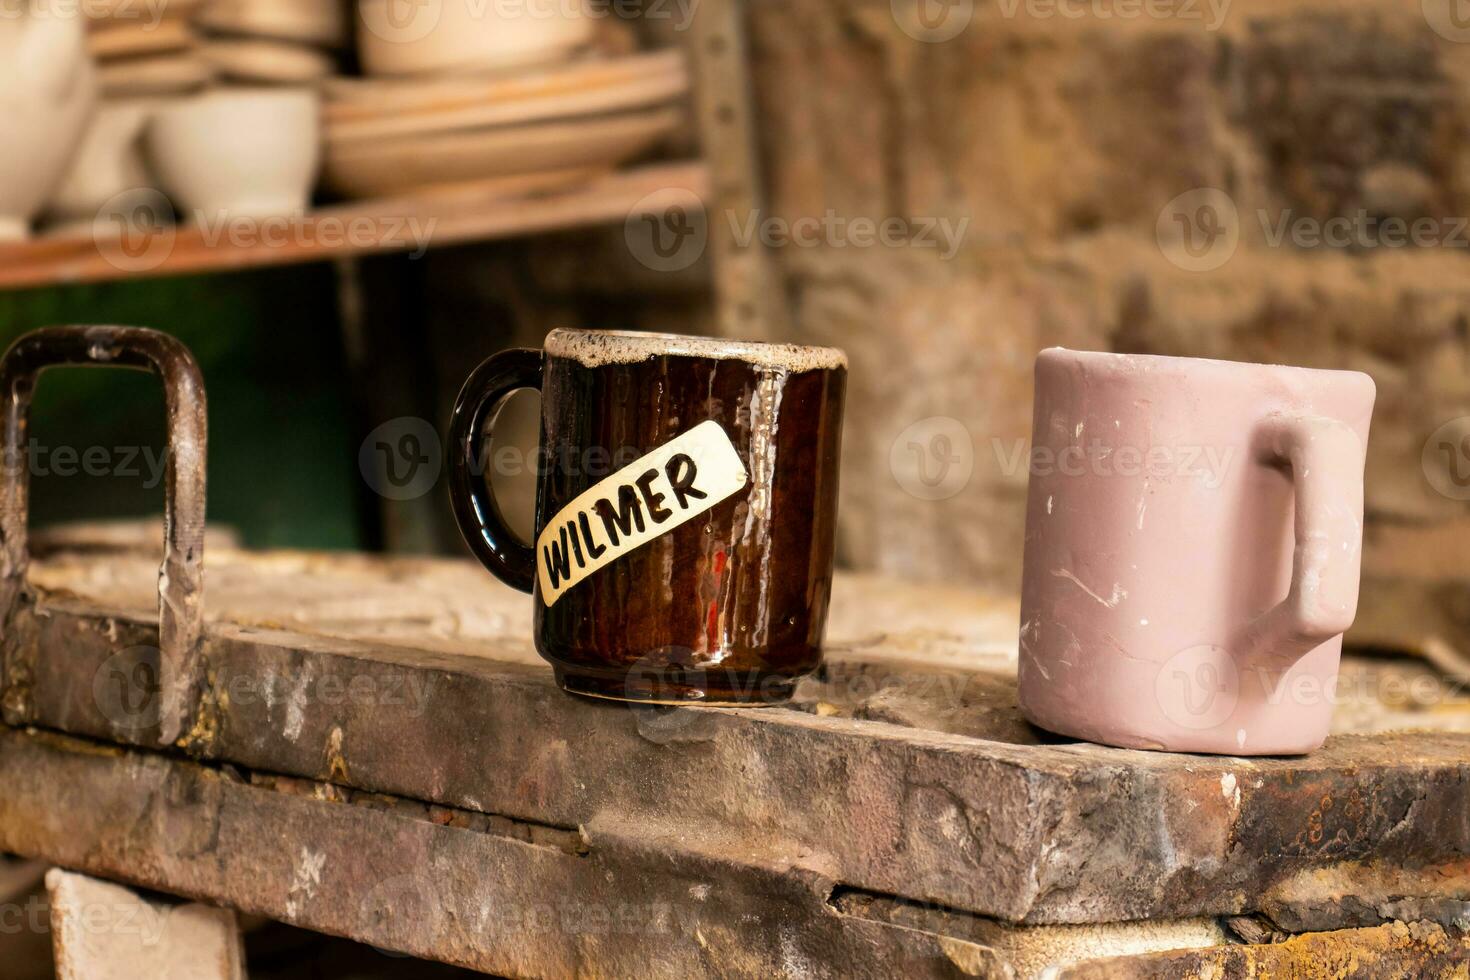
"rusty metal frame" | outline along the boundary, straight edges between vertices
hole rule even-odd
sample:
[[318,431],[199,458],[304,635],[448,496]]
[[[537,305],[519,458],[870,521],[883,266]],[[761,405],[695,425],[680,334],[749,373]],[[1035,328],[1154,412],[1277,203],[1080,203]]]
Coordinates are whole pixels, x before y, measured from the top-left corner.
[[[30,473],[29,410],[39,375],[49,368],[66,365],[107,366],[149,371],[161,378],[165,392],[168,432],[163,561],[159,571],[158,677],[161,694],[159,742],[171,745],[181,734],[184,718],[193,712],[202,622],[203,568],[206,493],[207,409],[203,378],[191,351],[176,339],[152,329],[114,326],[60,326],[33,331],[17,340],[0,360],[0,390],[5,400],[3,439],[3,479],[0,486],[0,617],[9,638],[20,606],[35,601],[25,579],[29,564],[28,517]],[[0,665],[0,683],[10,692],[17,679],[5,676]]]

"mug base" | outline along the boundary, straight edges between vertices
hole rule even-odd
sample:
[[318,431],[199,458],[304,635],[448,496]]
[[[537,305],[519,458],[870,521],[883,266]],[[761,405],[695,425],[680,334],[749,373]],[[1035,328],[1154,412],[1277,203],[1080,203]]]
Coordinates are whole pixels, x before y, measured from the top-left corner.
[[697,705],[715,707],[761,707],[781,704],[791,700],[797,680],[787,678],[735,676],[729,684],[720,683],[711,673],[693,674],[682,680],[642,677],[605,677],[557,668],[554,673],[557,684],[563,691],[580,696],[623,702],[675,706]]
[[1266,757],[1297,757],[1309,755],[1323,745],[1328,734],[1325,726],[1293,725],[1285,732],[1257,723],[1249,723],[1249,730],[1229,725],[1218,728],[1195,730],[1172,729],[1161,723],[1153,728],[1143,724],[1128,727],[1111,724],[1089,724],[1076,722],[1078,711],[1072,712],[1072,716],[1050,715],[1027,704],[1023,696],[1020,713],[1034,726],[1054,735],[1116,748],[1167,753],[1222,756],[1237,758]]

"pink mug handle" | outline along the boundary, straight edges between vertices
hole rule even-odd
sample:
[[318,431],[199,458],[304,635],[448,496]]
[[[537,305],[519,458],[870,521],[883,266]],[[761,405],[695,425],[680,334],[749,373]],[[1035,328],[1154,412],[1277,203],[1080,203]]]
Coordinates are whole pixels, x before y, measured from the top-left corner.
[[1286,599],[1247,625],[1231,648],[1241,665],[1284,671],[1317,646],[1345,632],[1354,621],[1359,594],[1362,542],[1365,447],[1354,430],[1339,420],[1319,416],[1276,414],[1265,420],[1258,443],[1264,464],[1289,467],[1295,490],[1295,546],[1290,589]]

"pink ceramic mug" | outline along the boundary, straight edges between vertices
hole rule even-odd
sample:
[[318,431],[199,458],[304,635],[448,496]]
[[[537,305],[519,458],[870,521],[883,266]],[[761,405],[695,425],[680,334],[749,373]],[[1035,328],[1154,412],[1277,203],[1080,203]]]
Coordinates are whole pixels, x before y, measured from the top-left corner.
[[1038,355],[1020,635],[1019,698],[1027,718],[1053,732],[1124,747],[1245,755],[1302,754],[1319,746],[1328,734],[1342,639],[1356,612],[1361,556],[1364,458],[1375,395],[1374,383],[1366,374],[1196,359],[1050,350]]

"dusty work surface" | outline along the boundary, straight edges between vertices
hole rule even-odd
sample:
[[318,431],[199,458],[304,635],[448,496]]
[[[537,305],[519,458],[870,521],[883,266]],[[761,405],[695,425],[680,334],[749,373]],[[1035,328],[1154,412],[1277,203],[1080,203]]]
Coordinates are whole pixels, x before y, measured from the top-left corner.
[[[1070,923],[1262,913],[1285,932],[1372,927],[1390,919],[1427,920],[1462,929],[1470,916],[1470,699],[1414,660],[1355,659],[1346,668],[1336,737],[1311,758],[1251,760],[1144,753],[1050,740],[1021,721],[1014,702],[1016,607],[972,593],[862,578],[839,579],[830,632],[830,665],[805,684],[791,709],[644,709],[575,699],[560,693],[528,642],[531,603],[466,563],[215,550],[207,560],[205,660],[211,686],[183,747],[211,773],[232,772],[250,784],[293,776],[342,789],[444,808],[444,820],[495,821],[554,839],[564,851],[616,842],[616,853],[710,862],[729,878],[775,876],[825,909],[926,908],[1003,923]],[[107,796],[110,775],[70,742],[40,745],[24,726],[68,732],[106,743],[148,744],[147,727],[109,692],[118,650],[152,643],[156,561],[140,554],[54,553],[31,570],[40,605],[21,608],[5,637],[6,769],[43,756]],[[338,841],[329,865],[281,869],[286,881],[303,874],[294,921],[339,932],[337,921],[312,917],[315,898],[370,875]],[[186,794],[214,777],[156,771],[160,793]],[[191,868],[184,893],[223,896]],[[117,847],[145,862],[148,849],[132,838]],[[122,856],[100,872],[129,877]],[[532,874],[497,857],[506,875]],[[557,887],[591,887],[574,875]],[[166,762],[133,762],[140,774]]]

